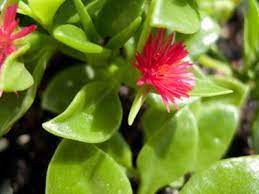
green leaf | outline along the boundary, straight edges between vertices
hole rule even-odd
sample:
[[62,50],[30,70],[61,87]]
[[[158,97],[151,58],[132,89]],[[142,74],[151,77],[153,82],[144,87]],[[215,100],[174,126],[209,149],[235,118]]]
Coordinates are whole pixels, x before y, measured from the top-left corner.
[[222,87],[228,88],[233,91],[233,93],[223,96],[216,96],[211,98],[207,98],[203,100],[206,101],[214,101],[220,102],[226,104],[230,104],[239,107],[243,106],[249,94],[250,88],[249,86],[244,84],[237,80],[233,78],[221,77],[217,76],[213,78],[213,79],[215,83]]
[[19,49],[8,57],[7,58],[4,63],[1,69],[0,84],[0,90],[4,91],[5,92],[11,92],[22,91],[27,89],[33,85],[33,78],[29,72],[25,67],[23,63],[17,61],[18,57],[25,54],[26,52],[30,47],[28,44]]
[[259,117],[258,112],[256,116],[256,117],[252,124],[252,143],[254,150],[255,148],[256,153],[259,153]]
[[221,95],[228,94],[232,93],[232,91],[223,87],[220,86],[215,83],[208,78],[201,72],[197,66],[194,66],[193,71],[194,74],[196,78],[195,82],[195,86],[193,90],[190,92],[190,96],[207,97],[216,96]]
[[130,111],[128,118],[128,124],[131,126],[133,123],[136,117],[142,106],[145,101],[147,94],[147,90],[146,92],[147,88],[145,87],[143,87],[139,89],[136,95],[132,105]]
[[180,35],[176,37],[179,38],[184,41],[185,44],[189,52],[191,57],[194,58],[198,57],[199,55],[204,53],[208,50],[210,46],[216,42],[219,37],[220,31],[220,26],[210,17],[206,15],[202,14],[201,27],[199,31],[197,33],[189,35],[180,34]]
[[120,48],[128,41],[130,37],[132,37],[135,32],[136,32],[139,27],[141,23],[142,19],[141,17],[137,17],[130,25],[116,35],[108,42],[107,47],[108,48],[112,49],[116,49]]
[[235,107],[231,105],[226,105],[213,102],[215,103],[206,103],[202,105],[198,119],[199,133],[199,146],[197,158],[196,170],[200,170],[206,168],[221,158],[227,150],[229,146],[236,131],[239,121],[239,110]]
[[77,93],[87,82],[91,80],[94,73],[93,70],[91,70],[90,66],[81,65],[77,65],[66,69],[63,71],[59,73],[51,80],[43,94],[42,105],[43,108],[52,112],[56,113],[60,113],[64,111],[73,99],[74,97]]
[[246,66],[246,68],[251,67],[252,63],[254,63],[258,55],[259,47],[259,27],[258,29],[259,23],[259,9],[258,2],[255,0],[249,0],[248,2],[249,6],[249,10],[245,12],[244,26],[244,54]]
[[36,94],[37,88],[41,80],[45,70],[47,62],[52,55],[53,52],[52,49],[47,48],[43,48],[40,52],[41,56],[38,60],[37,64],[33,72],[34,84],[30,89],[25,92],[20,93],[18,98],[13,94],[4,94],[2,98],[0,100],[0,136],[1,136],[9,131],[14,123],[18,120],[25,114],[32,104],[35,98]]
[[196,154],[198,143],[198,129],[196,121],[194,116],[188,108],[185,108],[180,111],[174,116],[173,115],[161,126],[157,129],[157,133],[150,137],[140,152],[137,161],[138,170],[139,170],[141,178],[141,184],[139,194],[151,194],[155,193],[158,189],[177,180],[185,174],[193,169],[194,162],[196,158]]
[[120,32],[125,28],[134,20],[139,16],[141,15],[143,7],[144,1],[145,0],[119,0],[121,1],[115,0],[107,0],[104,4],[101,9],[98,13],[94,21],[96,25],[97,29],[98,32],[103,36],[108,36],[112,37]]
[[131,169],[132,167],[132,155],[131,150],[129,146],[120,133],[115,133],[109,140],[100,144],[97,144],[97,146],[101,149],[107,154],[111,157],[119,164],[126,168]]
[[97,40],[99,36],[96,31],[96,29],[90,16],[84,6],[83,2],[80,0],[73,0],[75,7],[77,10],[80,17],[82,26],[88,37],[90,37],[91,40]]
[[[259,156],[251,156],[249,157],[242,157],[224,160],[212,166],[208,169],[197,174],[192,177],[189,181],[184,187],[180,194],[219,194],[217,193],[226,194],[257,194],[259,189],[259,175],[258,177],[259,169]],[[210,155],[207,156],[210,157]]]
[[94,53],[96,54],[105,53],[103,52],[107,53],[111,52],[107,49],[103,48],[103,47],[96,44],[88,41],[84,31],[74,25],[68,24],[59,26],[54,30],[53,34],[55,38],[66,45],[71,47],[77,50],[87,54],[88,53]]
[[102,151],[93,145],[65,140],[58,146],[58,147],[49,165],[47,174],[46,189],[46,194],[99,194],[103,193],[108,194],[132,194],[130,183],[123,171],[120,167],[115,161]]
[[34,14],[42,25],[48,28],[49,27],[52,25],[53,19],[58,9],[62,4],[65,0],[28,0],[29,6]]
[[222,95],[228,94],[232,93],[232,91],[228,89],[221,87],[212,82],[211,80],[207,79],[198,79],[197,77],[195,86],[194,88],[190,93],[191,96],[202,97],[208,97]]
[[81,89],[67,109],[61,114],[55,118],[43,124],[43,128],[49,132],[55,135],[65,138],[71,139],[88,143],[98,143],[103,142],[110,138],[119,127],[121,122],[122,116],[122,110],[119,98],[118,96],[112,87],[106,83],[100,82],[94,82],[88,84]]
[[193,0],[155,0],[156,2],[154,11],[153,16],[151,21],[151,25],[152,27],[165,28],[182,33],[186,34],[190,34],[194,33],[198,31],[200,27],[200,19],[196,4]]

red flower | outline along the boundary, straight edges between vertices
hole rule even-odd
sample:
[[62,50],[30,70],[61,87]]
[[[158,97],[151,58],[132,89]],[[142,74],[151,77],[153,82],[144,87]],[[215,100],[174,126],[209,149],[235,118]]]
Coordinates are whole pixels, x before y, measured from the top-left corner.
[[188,71],[192,64],[184,59],[188,56],[188,53],[181,42],[176,43],[172,44],[173,37],[172,33],[165,41],[166,29],[158,29],[154,39],[151,32],[147,42],[144,48],[143,54],[136,53],[136,63],[133,65],[138,68],[142,74],[142,77],[137,81],[137,85],[141,86],[145,84],[150,85],[161,95],[163,101],[169,113],[170,111],[169,101],[170,103],[171,101],[178,110],[177,100],[183,97],[189,97],[189,93],[193,88],[195,84],[195,78],[193,74],[189,71]]
[[7,8],[7,9],[4,15],[3,24],[0,28],[0,67],[1,67],[4,61],[10,54],[16,50],[16,45],[15,47],[14,41],[27,35],[32,32],[37,28],[36,25],[32,25],[27,27],[22,28],[20,31],[16,32],[15,31],[19,23],[17,20],[15,20],[17,9],[17,4],[15,4]]
[[[16,40],[21,38],[33,32],[37,27],[36,25],[32,25],[27,27],[22,28],[20,31],[16,32],[15,31],[19,23],[17,20],[15,20],[17,9],[17,4],[11,5],[13,6],[8,7],[4,15],[3,23],[1,27],[0,28],[0,70],[6,58],[17,49],[14,43],[15,41]],[[0,98],[1,96],[3,91],[0,90]]]

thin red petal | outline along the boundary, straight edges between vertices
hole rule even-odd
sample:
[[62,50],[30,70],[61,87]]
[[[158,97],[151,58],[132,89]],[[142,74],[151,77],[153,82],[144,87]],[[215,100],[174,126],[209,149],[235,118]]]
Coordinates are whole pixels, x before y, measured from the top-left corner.
[[15,4],[11,6],[7,8],[7,9],[4,15],[4,29],[7,29],[9,25],[15,21],[16,14],[18,6],[19,5]]
[[11,36],[11,39],[14,40],[21,38],[31,33],[37,29],[37,26],[35,25],[30,25],[32,26],[28,26],[23,28],[17,33]]

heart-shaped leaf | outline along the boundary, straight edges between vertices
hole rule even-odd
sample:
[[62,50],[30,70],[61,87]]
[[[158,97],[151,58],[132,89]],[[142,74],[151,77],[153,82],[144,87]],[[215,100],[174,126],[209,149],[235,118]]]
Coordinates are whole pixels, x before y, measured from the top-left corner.
[[[249,157],[242,157],[224,160],[212,166],[208,169],[194,175],[184,187],[180,194],[214,194],[218,193],[231,194],[257,194],[259,189],[259,175],[258,177],[259,169],[259,156],[251,156]],[[211,157],[208,154],[207,157]]]
[[103,142],[110,138],[119,127],[121,122],[122,116],[122,110],[119,98],[118,96],[112,87],[106,83],[100,82],[94,82],[88,84],[81,89],[75,97],[72,102],[64,112],[55,118],[43,124],[43,128],[55,135],[66,138],[89,143],[96,143]]
[[89,144],[81,143],[68,140],[64,140],[58,147],[49,165],[47,174],[46,189],[46,194],[108,194],[132,194],[130,183],[123,171],[117,163],[110,157],[102,151],[93,145]]
[[141,184],[139,194],[149,194],[154,193],[160,188],[175,181],[194,168],[194,162],[196,157],[196,153],[198,144],[198,129],[196,121],[194,116],[190,110],[186,107],[178,112],[174,117],[172,113],[170,118],[157,128],[157,132],[153,136],[149,138],[147,142],[142,149],[138,157],[137,162],[138,169],[140,173],[141,179]]

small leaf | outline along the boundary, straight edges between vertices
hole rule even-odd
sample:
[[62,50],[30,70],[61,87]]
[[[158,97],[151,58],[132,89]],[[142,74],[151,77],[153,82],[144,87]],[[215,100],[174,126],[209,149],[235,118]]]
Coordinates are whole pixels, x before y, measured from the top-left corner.
[[156,2],[154,11],[151,22],[151,26],[161,28],[165,28],[182,33],[186,34],[190,34],[194,33],[198,31],[200,27],[200,19],[198,11],[194,1],[192,0],[155,0],[155,2]]
[[86,36],[85,35],[84,31],[79,28],[75,26],[70,24],[65,24],[67,25],[63,25],[56,27],[53,33],[53,34],[55,38],[66,45],[71,47],[77,50],[87,54],[88,53],[92,53],[99,54],[105,52],[109,53],[110,51],[94,43],[88,41]]
[[71,102],[79,90],[89,81],[90,81],[92,71],[91,70],[89,66],[80,65],[82,66],[77,65],[79,66],[74,66],[63,71],[59,73],[52,79],[48,85],[47,89],[43,92],[42,107],[45,109],[51,111],[55,113],[60,113],[64,111]]
[[242,157],[224,160],[212,166],[208,169],[194,175],[184,187],[180,194],[214,194],[218,193],[231,194],[257,194],[259,189],[259,184],[258,186],[259,178],[258,174],[259,172],[259,156],[251,156],[249,157]]
[[116,194],[132,194],[130,183],[123,171],[117,163],[111,158],[106,154],[96,147],[94,145],[76,142],[68,140],[64,140],[58,147],[49,165],[47,174],[46,189],[46,194]]
[[139,89],[136,95],[132,105],[130,111],[128,118],[128,124],[131,126],[133,123],[144,102],[146,98],[147,94],[147,88],[145,87],[143,87]]
[[102,82],[94,82],[88,84],[81,89],[75,97],[72,102],[64,112],[55,118],[43,124],[43,128],[49,132],[61,137],[71,139],[88,143],[98,143],[103,142],[110,138],[119,127],[121,122],[122,116],[122,110],[119,98],[112,87]]
[[1,69],[0,76],[0,90],[4,91],[5,92],[11,92],[22,91],[27,89],[33,85],[33,78],[26,68],[25,67],[23,63],[17,61],[17,58],[25,53],[31,47],[27,44],[19,49],[15,52],[8,56],[3,65]]
[[132,155],[131,150],[129,146],[122,136],[118,133],[115,133],[109,140],[100,144],[97,144],[96,146],[101,149],[107,154],[113,158],[116,162],[126,168],[131,169],[132,167]]
[[226,88],[228,88],[233,91],[233,93],[223,96],[217,96],[210,98],[203,99],[206,101],[220,101],[221,103],[235,105],[233,106],[241,107],[245,103],[248,96],[249,95],[250,87],[239,81],[233,78],[221,77],[217,76],[213,78],[214,82],[220,86]]
[[155,193],[158,189],[179,179],[186,173],[192,170],[194,166],[194,162],[196,158],[196,154],[198,143],[198,130],[196,121],[194,116],[188,108],[185,108],[180,111],[174,116],[171,113],[171,118],[167,120],[164,124],[157,129],[157,133],[150,137],[140,152],[137,161],[138,170],[139,170],[141,178],[141,184],[139,194],[151,194]]
[[198,119],[199,133],[199,146],[197,155],[197,159],[196,170],[200,170],[206,168],[221,158],[227,150],[232,140],[237,128],[239,121],[239,110],[234,106],[230,105],[226,105],[214,102],[212,103],[206,103],[202,105]]

